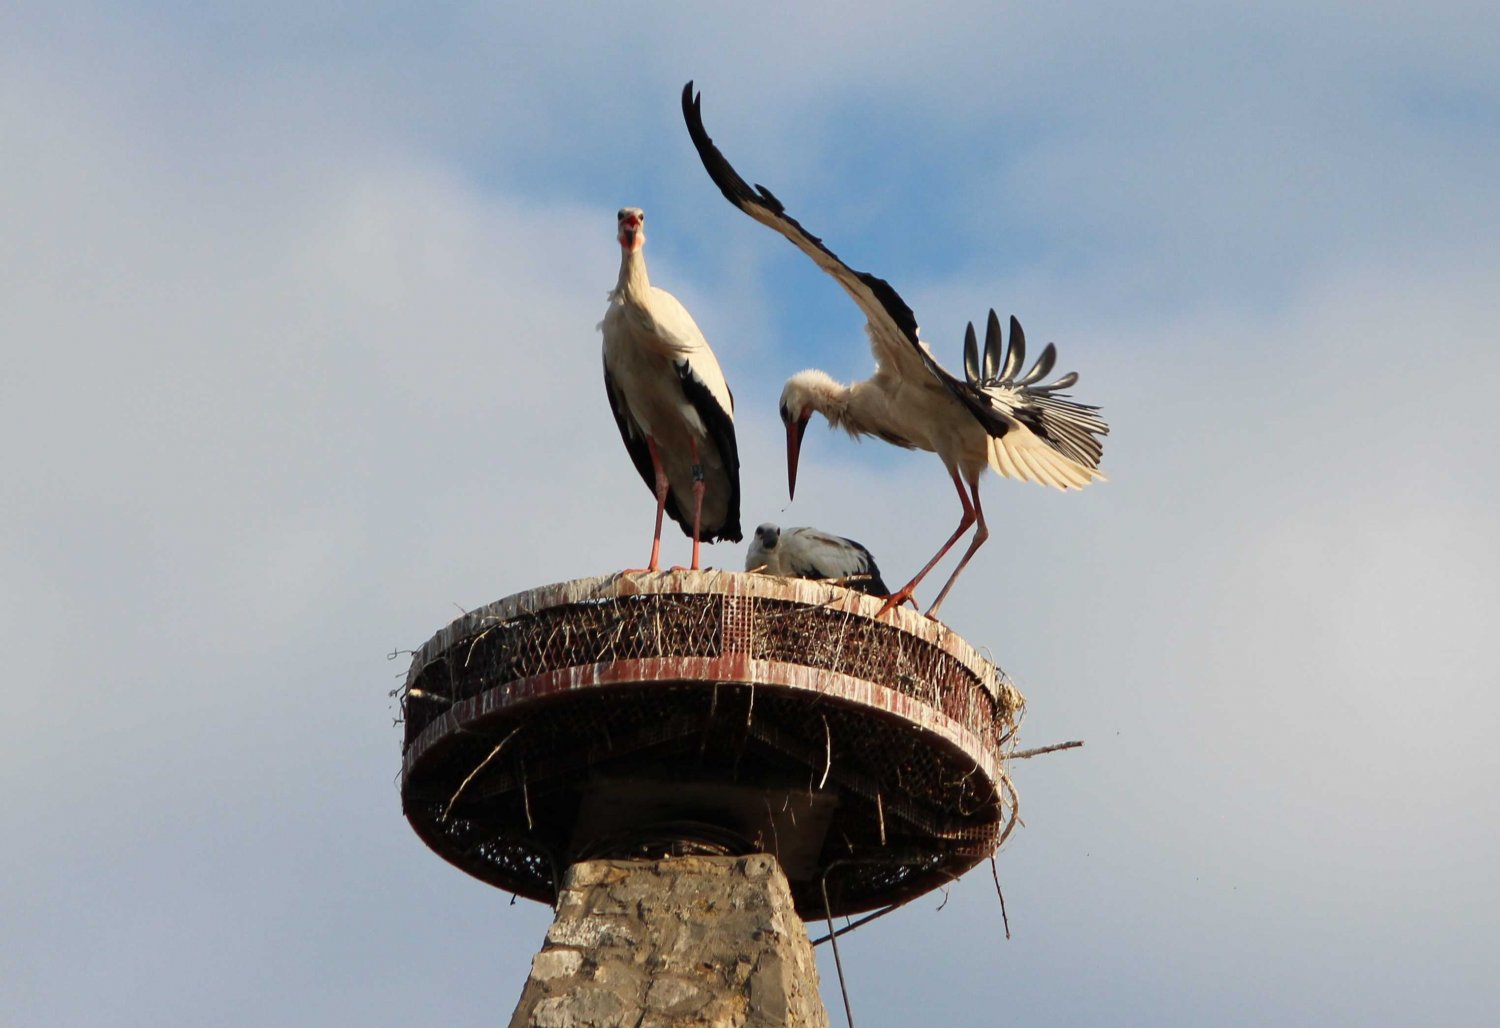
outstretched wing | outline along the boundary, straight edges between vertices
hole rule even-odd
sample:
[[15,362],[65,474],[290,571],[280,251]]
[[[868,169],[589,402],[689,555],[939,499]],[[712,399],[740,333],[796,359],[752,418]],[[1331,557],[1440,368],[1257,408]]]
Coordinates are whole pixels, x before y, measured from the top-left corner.
[[730,164],[708,135],[701,120],[701,94],[695,95],[691,80],[683,88],[682,107],[688,131],[708,174],[727,199],[746,214],[784,236],[838,282],[865,314],[874,355],[879,365],[905,376],[920,376],[925,371],[937,375],[940,381],[946,376],[919,339],[915,314],[886,280],[850,268],[785,210],[782,204],[765,186],[750,186]]
[[[1079,488],[1102,475],[1097,468],[1108,427],[1093,407],[1074,402],[1058,392],[1077,380],[1073,373],[1049,385],[1040,385],[1056,358],[1050,343],[1032,369],[1019,379],[1014,377],[1024,359],[1024,337],[1014,316],[1011,320],[1013,348],[1002,357],[997,342],[987,346],[983,368],[979,363],[976,344],[970,344],[965,355],[967,383],[946,371],[918,338],[915,314],[885,280],[850,268],[787,212],[780,201],[764,186],[751,186],[738,174],[708,136],[701,119],[701,95],[695,95],[691,80],[683,89],[682,106],[687,128],[706,170],[726,198],[745,213],[786,237],[840,284],[866,315],[872,347],[881,371],[893,373],[908,382],[923,381],[928,374],[983,425],[991,437],[989,462],[1000,474],[1063,488]],[[999,320],[992,309],[990,340],[998,340]]]

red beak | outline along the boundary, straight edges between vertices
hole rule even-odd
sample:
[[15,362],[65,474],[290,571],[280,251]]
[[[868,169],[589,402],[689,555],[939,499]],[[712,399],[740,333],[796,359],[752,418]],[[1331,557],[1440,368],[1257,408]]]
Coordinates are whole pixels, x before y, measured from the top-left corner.
[[808,418],[804,417],[796,422],[786,422],[789,499],[794,499],[799,455],[800,451],[800,445],[808,423]]

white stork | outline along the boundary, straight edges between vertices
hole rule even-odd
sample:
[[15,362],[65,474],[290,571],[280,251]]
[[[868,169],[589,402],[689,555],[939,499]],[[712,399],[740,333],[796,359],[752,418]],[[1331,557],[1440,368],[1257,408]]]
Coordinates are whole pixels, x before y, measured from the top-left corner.
[[699,569],[699,540],[741,541],[739,463],[733,419],[733,399],[715,356],[690,314],[673,295],[650,284],[644,258],[644,212],[638,207],[621,208],[617,216],[621,261],[619,277],[602,323],[604,378],[609,401],[623,440],[636,467],[657,500],[653,545],[647,570],[658,570],[663,511],[670,515],[693,540],[691,568]]
[[747,551],[745,570],[777,576],[821,580],[833,580],[847,587],[878,596],[886,596],[890,593],[870,552],[858,542],[807,527],[796,527],[783,530],[772,522],[757,527]]
[[821,370],[802,371],[787,381],[779,404],[787,432],[789,492],[794,492],[800,442],[813,410],[854,436],[873,435],[898,446],[933,451],[941,458],[958,492],[963,512],[957,530],[915,577],[890,598],[882,612],[912,597],[913,590],[971,526],[978,524],[973,540],[927,613],[933,618],[964,567],[989,534],[979,500],[978,480],[986,465],[1003,475],[1069,490],[1104,477],[1097,469],[1108,427],[1094,407],[1074,402],[1057,392],[1078,380],[1073,372],[1048,385],[1039,384],[1055,363],[1056,349],[1049,343],[1031,369],[1017,378],[1024,359],[1024,333],[1012,316],[1009,351],[1003,355],[998,317],[991,310],[982,369],[971,323],[966,341],[966,382],[945,371],[920,339],[913,312],[885,280],[850,268],[786,212],[780,201],[765,187],[747,185],[706,134],[701,117],[701,100],[690,81],[683,89],[682,104],[687,127],[707,172],[728,200],[751,217],[779,232],[835,279],[863,311],[877,367],[873,377],[843,386]]

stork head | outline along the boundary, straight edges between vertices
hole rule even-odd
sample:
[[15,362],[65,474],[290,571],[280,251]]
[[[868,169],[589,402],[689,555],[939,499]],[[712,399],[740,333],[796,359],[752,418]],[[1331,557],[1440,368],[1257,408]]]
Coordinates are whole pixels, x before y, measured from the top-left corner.
[[644,211],[637,207],[626,207],[620,209],[617,215],[618,239],[623,250],[630,252],[639,250],[645,242],[644,221]]
[[780,528],[771,522],[759,526],[755,531],[754,536],[748,548],[745,567],[745,571],[763,571],[771,574],[772,554],[779,542]]
[[813,410],[819,411],[835,425],[840,423],[846,403],[844,397],[847,391],[823,371],[805,370],[791,377],[785,384],[780,401],[780,414],[786,428],[787,446],[789,498],[794,498],[800,446]]

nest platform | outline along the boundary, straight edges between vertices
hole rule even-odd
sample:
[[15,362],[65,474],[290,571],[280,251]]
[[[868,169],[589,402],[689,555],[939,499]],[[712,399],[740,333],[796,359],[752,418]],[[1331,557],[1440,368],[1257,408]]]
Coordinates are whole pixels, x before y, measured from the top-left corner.
[[551,904],[566,867],[580,859],[767,851],[779,857],[802,917],[833,916],[896,905],[952,880],[995,851],[1015,814],[1003,757],[1025,702],[996,666],[944,626],[903,608],[876,619],[880,600],[828,583],[731,572],[650,572],[583,579],[521,592],[459,617],[416,652],[402,695],[405,730],[402,779],[403,812],[422,840],[451,863],[491,885]]

